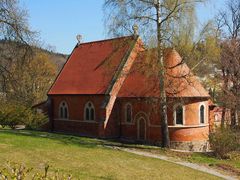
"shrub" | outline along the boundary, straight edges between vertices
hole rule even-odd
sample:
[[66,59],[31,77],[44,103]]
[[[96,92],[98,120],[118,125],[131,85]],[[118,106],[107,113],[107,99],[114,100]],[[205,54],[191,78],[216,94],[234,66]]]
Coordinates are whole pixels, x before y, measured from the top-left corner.
[[6,118],[5,117],[4,113],[2,113],[1,109],[0,112],[0,127],[1,125],[3,129],[6,125],[7,126]]
[[237,133],[233,130],[229,128],[219,128],[210,134],[209,138],[212,150],[213,150],[216,157],[226,159],[224,158],[228,158],[228,153],[239,150],[239,142],[238,140]]
[[20,180],[30,179],[35,180],[71,180],[73,176],[69,175],[60,174],[59,171],[55,171],[54,173],[49,173],[49,165],[45,165],[44,171],[43,172],[39,172],[33,171],[36,173],[31,173],[33,170],[33,168],[28,168],[25,166],[21,164],[19,166],[19,164],[7,162],[6,167],[1,170],[0,168],[0,179],[3,180],[13,179]]
[[15,129],[16,125],[26,125],[27,128],[32,129],[37,129],[47,122],[47,118],[44,114],[35,112],[31,108],[25,107],[25,106],[13,103],[1,103],[0,106],[0,125],[4,126],[8,126],[13,129]]
[[27,129],[39,129],[45,124],[48,122],[48,118],[45,114],[38,112],[34,111],[31,109],[26,109],[25,114],[26,112],[25,116],[25,120],[24,121]]
[[1,104],[0,107],[0,121],[1,125],[6,126],[8,126],[14,129],[16,125],[21,124],[23,124],[23,120],[24,112],[25,108],[23,106],[17,105],[7,103],[5,104]]

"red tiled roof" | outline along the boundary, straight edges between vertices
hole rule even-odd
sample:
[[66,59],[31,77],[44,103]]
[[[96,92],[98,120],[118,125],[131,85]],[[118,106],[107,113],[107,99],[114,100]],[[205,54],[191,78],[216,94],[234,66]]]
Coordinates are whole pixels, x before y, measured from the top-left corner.
[[86,43],[81,44],[74,49],[71,55],[51,88],[48,93],[49,95],[58,94],[104,94],[109,86],[118,66],[123,58],[127,53],[130,48],[130,44],[136,40],[133,36],[128,36],[130,37],[125,37],[94,42]]
[[[137,40],[132,36],[126,37],[80,44],[74,50],[48,93],[49,95],[58,94],[105,94],[107,90],[113,82],[113,78],[121,62],[131,49],[131,44]],[[118,94],[118,97],[159,97],[159,78],[156,76],[158,71],[156,53],[154,50],[149,50],[144,52],[139,52],[137,57]],[[166,92],[169,97],[209,97],[208,93],[197,79],[190,71],[187,65],[181,62],[181,57],[175,50],[169,49],[165,51],[164,56],[165,66],[167,67],[165,84],[166,88]]]
[[[132,69],[128,76],[124,82],[122,87],[117,97],[159,97],[160,94],[159,89],[159,79],[157,76],[157,70],[158,72],[156,54],[153,50],[140,54],[133,64]],[[208,93],[197,79],[190,71],[190,70],[186,64],[182,62],[180,55],[174,50],[170,49],[165,51],[164,56],[165,66],[167,67],[165,84],[167,96],[170,97],[209,97]]]

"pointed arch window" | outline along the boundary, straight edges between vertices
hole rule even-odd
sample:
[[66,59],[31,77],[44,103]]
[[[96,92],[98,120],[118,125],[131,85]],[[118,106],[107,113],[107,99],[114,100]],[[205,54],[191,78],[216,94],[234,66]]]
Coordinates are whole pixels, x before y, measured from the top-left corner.
[[85,104],[84,115],[84,119],[88,121],[94,121],[95,119],[95,111],[94,106],[92,102],[88,102]]
[[201,124],[205,123],[205,107],[206,106],[202,105],[200,107],[200,123],[203,123]]
[[132,108],[131,104],[126,104],[125,111],[125,118],[126,122],[130,122],[128,123],[132,122]]
[[59,106],[59,118],[62,119],[68,119],[69,115],[68,106],[66,102],[64,101],[62,101]]

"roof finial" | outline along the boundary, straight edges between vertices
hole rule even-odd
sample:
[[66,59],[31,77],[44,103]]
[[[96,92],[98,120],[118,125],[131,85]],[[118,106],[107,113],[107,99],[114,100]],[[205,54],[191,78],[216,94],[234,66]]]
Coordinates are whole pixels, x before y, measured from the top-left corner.
[[76,37],[77,41],[78,41],[78,45],[80,45],[82,39],[82,35],[78,34]]
[[132,27],[132,28],[134,32],[134,36],[138,36],[138,29],[139,29],[137,24],[134,24]]

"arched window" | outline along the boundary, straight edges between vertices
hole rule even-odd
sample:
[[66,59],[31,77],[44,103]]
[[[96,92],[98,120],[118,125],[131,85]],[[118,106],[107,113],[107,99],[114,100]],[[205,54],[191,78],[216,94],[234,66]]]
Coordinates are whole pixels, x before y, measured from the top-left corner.
[[85,106],[84,113],[84,119],[88,121],[92,121],[95,120],[95,111],[93,103],[89,102],[87,102]]
[[176,125],[183,125],[184,123],[184,109],[182,105],[177,105],[176,107],[175,105],[174,112],[174,121]]
[[205,109],[204,105],[201,105],[200,108],[200,123],[204,123],[205,119]]
[[132,108],[131,104],[126,104],[125,113],[125,118],[126,122],[132,122]]
[[69,116],[68,111],[68,106],[66,102],[64,101],[62,101],[59,106],[59,117],[62,119],[68,119]]

